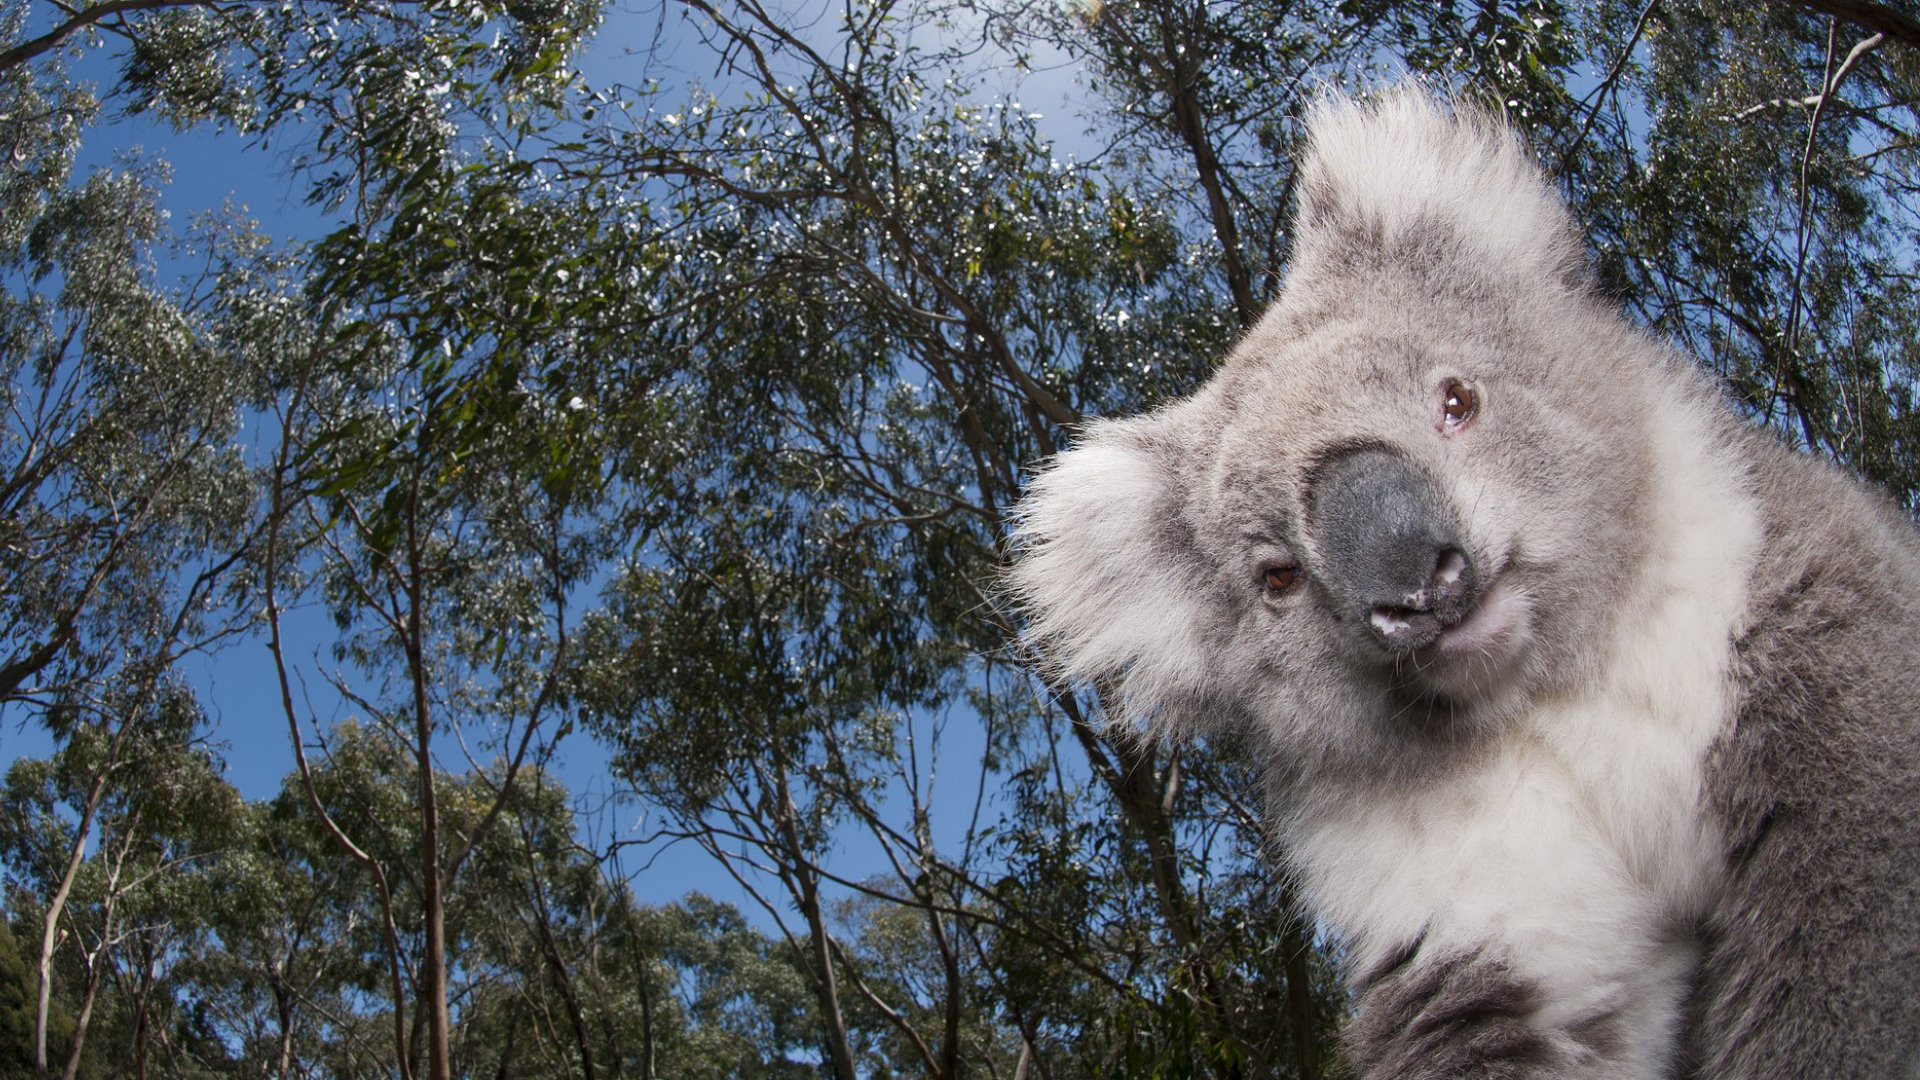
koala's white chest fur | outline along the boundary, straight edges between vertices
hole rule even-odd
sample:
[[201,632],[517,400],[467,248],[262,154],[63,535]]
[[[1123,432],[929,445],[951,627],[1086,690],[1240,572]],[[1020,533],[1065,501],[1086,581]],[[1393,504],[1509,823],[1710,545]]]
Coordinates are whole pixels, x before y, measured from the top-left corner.
[[1728,668],[1760,531],[1757,511],[1724,453],[1685,435],[1699,424],[1668,424],[1649,520],[1662,523],[1635,591],[1599,680],[1570,695],[1535,702],[1485,757],[1444,777],[1294,821],[1287,840],[1314,910],[1350,943],[1355,971],[1365,971],[1417,943],[1426,955],[1491,954],[1543,989],[1554,1024],[1577,1024],[1584,1015],[1618,1014],[1639,1047],[1629,1054],[1648,1075],[1664,1067],[1675,1041],[1676,1006],[1695,957],[1685,933],[1712,901],[1720,876],[1721,841],[1703,806],[1704,760],[1735,706]]

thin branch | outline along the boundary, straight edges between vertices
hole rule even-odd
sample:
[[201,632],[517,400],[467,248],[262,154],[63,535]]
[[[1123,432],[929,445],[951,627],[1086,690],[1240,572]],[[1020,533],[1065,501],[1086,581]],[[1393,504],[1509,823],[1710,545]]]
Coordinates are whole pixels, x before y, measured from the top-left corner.
[[101,21],[130,12],[188,6],[198,6],[218,10],[218,5],[206,0],[110,0],[79,10],[70,18],[45,34],[0,51],[0,71],[5,71],[53,50],[74,34]]
[[[1805,272],[1811,249],[1813,229],[1810,220],[1812,197],[1811,173],[1818,131],[1826,106],[1860,58],[1884,42],[1884,35],[1878,33],[1855,44],[1841,64],[1836,69],[1834,60],[1841,20],[1836,17],[1831,23],[1828,37],[1825,78],[1808,122],[1807,137],[1800,168],[1796,255],[1791,283],[1791,297],[1779,355],[1783,365],[1796,354],[1803,306]],[[1816,445],[1810,416],[1798,394],[1789,393],[1789,405],[1801,416],[1803,435],[1810,447]],[[1797,382],[1797,365],[1794,370],[1781,370],[1780,377],[1783,383]]]
[[1606,75],[1588,96],[1592,103],[1577,135],[1562,155],[1562,172],[1568,171],[1574,158],[1589,136],[1608,93],[1616,86],[1646,30],[1650,18],[1659,0],[1647,0],[1639,13],[1628,40],[1624,45]]
[[291,417],[303,403],[307,388],[304,382],[296,388],[282,424],[286,427],[273,472],[263,575],[270,652],[304,795],[326,833],[356,862],[365,867],[374,879],[383,919],[382,933],[388,956],[393,1005],[394,1063],[401,1080],[411,1080],[405,985],[400,968],[400,947],[392,896],[387,877],[379,861],[354,842],[332,816],[320,798],[306,753],[297,709],[294,704],[281,635],[277,581],[279,574],[279,544],[286,511],[284,499],[292,445]]
[[1890,5],[1869,0],[1785,0],[1796,6],[1819,12],[1887,37],[1909,48],[1920,50],[1920,19]]

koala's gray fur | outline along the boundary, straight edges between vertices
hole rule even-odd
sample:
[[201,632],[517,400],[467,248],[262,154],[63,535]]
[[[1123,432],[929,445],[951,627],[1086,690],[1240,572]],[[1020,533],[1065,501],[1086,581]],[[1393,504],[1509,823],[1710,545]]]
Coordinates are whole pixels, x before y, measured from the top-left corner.
[[1920,550],[1905,519],[1837,470],[1786,450],[1733,414],[1695,366],[1633,329],[1590,281],[1576,228],[1524,152],[1499,125],[1404,89],[1370,105],[1330,100],[1314,112],[1290,272],[1282,296],[1200,391],[1144,417],[1098,422],[1036,479],[1023,506],[1013,587],[1056,677],[1110,686],[1108,709],[1164,735],[1242,724],[1261,748],[1280,858],[1318,918],[1348,945],[1357,1012],[1344,1037],[1351,1066],[1364,1077],[1895,1077],[1920,1071]]

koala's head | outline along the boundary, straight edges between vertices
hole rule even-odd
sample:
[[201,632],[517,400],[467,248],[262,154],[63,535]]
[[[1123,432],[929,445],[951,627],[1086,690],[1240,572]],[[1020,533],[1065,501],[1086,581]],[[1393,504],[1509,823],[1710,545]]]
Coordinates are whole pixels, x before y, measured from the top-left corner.
[[1335,100],[1314,111],[1289,276],[1282,296],[1216,375],[1195,394],[1145,416],[1097,422],[1035,479],[1022,508],[1013,588],[1025,607],[1034,641],[1062,678],[1100,681],[1112,707],[1163,731],[1235,715],[1295,753],[1377,755],[1471,739],[1528,697],[1591,676],[1610,613],[1643,556],[1636,519],[1645,499],[1665,358],[1594,295],[1571,220],[1514,139],[1486,119],[1454,117],[1419,92],[1402,91],[1370,106]]

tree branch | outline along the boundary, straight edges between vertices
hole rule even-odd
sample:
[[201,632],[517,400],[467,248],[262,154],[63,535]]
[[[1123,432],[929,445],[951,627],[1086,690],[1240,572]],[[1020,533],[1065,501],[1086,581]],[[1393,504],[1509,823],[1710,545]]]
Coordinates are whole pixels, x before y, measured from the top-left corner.
[[53,50],[78,31],[112,17],[135,11],[185,6],[218,7],[209,0],[109,0],[80,11],[45,34],[18,44],[0,53],[0,71],[4,71]]
[[1863,0],[1786,0],[1796,6],[1828,15],[1880,34],[1909,48],[1920,50],[1920,19],[1886,4]]

